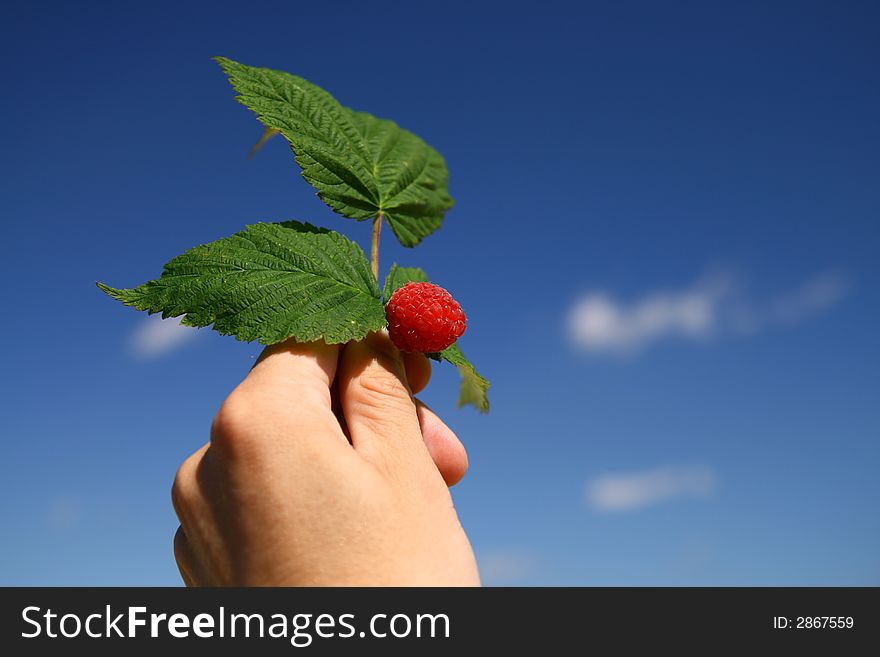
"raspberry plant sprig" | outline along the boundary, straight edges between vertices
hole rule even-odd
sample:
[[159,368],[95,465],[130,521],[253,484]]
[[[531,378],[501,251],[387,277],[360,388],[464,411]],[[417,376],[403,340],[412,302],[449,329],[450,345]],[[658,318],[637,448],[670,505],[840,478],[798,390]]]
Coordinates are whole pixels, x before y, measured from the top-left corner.
[[166,318],[181,316],[182,325],[211,328],[241,340],[272,344],[291,337],[302,342],[322,339],[331,344],[358,340],[387,326],[393,341],[404,349],[424,351],[430,358],[455,364],[461,375],[459,406],[469,403],[482,412],[488,411],[488,382],[478,373],[455,342],[466,326],[463,312],[446,291],[430,284],[422,269],[391,265],[382,292],[379,287],[379,241],[382,224],[386,222],[402,245],[413,248],[440,226],[453,201],[447,191],[448,174],[443,157],[419,138],[390,121],[341,106],[329,93],[297,76],[274,70],[246,66],[225,58],[216,58],[238,95],[237,100],[256,113],[266,130],[257,148],[271,135],[280,134],[288,140],[303,177],[317,190],[319,198],[341,216],[372,223],[371,262],[358,245],[337,232],[298,221],[252,224],[232,236],[190,249],[166,264],[159,278],[130,289],[116,289],[98,282],[99,289],[125,304]]

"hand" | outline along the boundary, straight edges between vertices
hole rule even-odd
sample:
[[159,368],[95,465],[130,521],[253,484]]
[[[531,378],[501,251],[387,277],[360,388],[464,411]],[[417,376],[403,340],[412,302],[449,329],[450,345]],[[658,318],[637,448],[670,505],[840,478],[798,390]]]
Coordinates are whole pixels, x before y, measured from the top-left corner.
[[371,334],[366,340],[344,346],[287,342],[267,348],[250,373],[224,402],[213,423],[210,442],[186,460],[177,473],[171,496],[181,524],[174,541],[176,560],[186,585],[296,586],[303,585],[480,585],[472,549],[457,517],[447,486],[459,480],[468,466],[464,447],[440,419],[411,395],[427,385],[431,367],[422,354],[401,354],[384,334]]

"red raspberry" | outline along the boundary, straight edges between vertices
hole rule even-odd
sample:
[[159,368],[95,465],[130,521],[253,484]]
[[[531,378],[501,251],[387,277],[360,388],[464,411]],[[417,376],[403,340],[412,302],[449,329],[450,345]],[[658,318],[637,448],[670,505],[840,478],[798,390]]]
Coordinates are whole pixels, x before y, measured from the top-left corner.
[[394,344],[403,352],[418,351],[428,353],[440,352],[455,342],[466,330],[466,317],[460,306],[444,288],[425,282],[410,282],[394,292],[385,307],[389,335]]

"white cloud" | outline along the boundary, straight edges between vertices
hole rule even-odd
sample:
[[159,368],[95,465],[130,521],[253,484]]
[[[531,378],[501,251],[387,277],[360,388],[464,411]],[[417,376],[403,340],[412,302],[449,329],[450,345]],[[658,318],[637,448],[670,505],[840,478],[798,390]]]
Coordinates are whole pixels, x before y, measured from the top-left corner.
[[729,283],[724,279],[718,278],[704,282],[699,282],[691,288],[679,291],[660,291],[652,293],[640,300],[630,304],[618,302],[605,293],[598,292],[589,294],[576,303],[569,316],[569,334],[574,343],[588,350],[624,353],[632,352],[654,341],[668,337],[680,336],[698,338],[709,336],[715,331],[719,305],[728,293]]
[[481,580],[485,585],[494,586],[514,585],[520,583],[533,572],[535,561],[531,554],[515,549],[497,550],[480,555],[478,561]]
[[668,467],[633,473],[622,473],[602,475],[588,482],[585,492],[586,503],[593,509],[600,512],[621,512],[635,510],[676,498],[687,497],[705,497],[712,494],[717,486],[717,476],[713,468],[704,467]]
[[667,338],[703,339],[752,333],[769,328],[789,326],[826,311],[850,292],[850,284],[847,278],[837,272],[824,272],[807,281],[800,287],[762,301],[751,300],[732,275],[726,274],[701,277],[691,285],[679,290],[657,290],[631,302],[617,300],[605,292],[591,292],[576,301],[568,316],[567,328],[571,343],[587,352],[624,355],[637,353],[653,343]]
[[138,358],[150,359],[159,357],[179,347],[193,339],[197,334],[197,329],[180,325],[180,318],[161,319],[159,314],[147,316],[132,335],[129,342],[131,353]]

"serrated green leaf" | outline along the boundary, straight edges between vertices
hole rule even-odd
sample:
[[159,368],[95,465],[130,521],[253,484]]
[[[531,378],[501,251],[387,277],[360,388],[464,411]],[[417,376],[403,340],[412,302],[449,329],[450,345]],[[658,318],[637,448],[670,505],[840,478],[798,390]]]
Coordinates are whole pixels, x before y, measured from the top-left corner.
[[392,121],[380,119],[363,112],[352,112],[352,116],[367,145],[380,192],[379,209],[402,245],[409,247],[417,245],[422,239],[439,228],[446,212],[455,203],[448,193],[448,171],[444,160],[440,154],[412,133],[400,128]]
[[394,263],[391,267],[387,276],[386,276],[383,294],[383,299],[386,304],[395,291],[409,282],[428,282],[428,278],[424,271],[419,268],[405,267],[401,267]]
[[277,130],[289,141],[304,178],[317,189],[319,197],[335,211],[347,217],[363,221],[382,213],[402,245],[412,247],[440,227],[445,213],[454,203],[448,192],[448,172],[442,156],[414,134],[401,128],[394,123],[343,107],[329,93],[300,77],[276,70],[246,66],[219,56],[217,61],[227,74],[240,102],[256,113],[267,128]]
[[464,355],[456,342],[440,353],[427,355],[436,360],[446,360],[458,368],[461,378],[458,407],[470,404],[482,413],[487,413],[489,409],[488,390],[490,386],[489,382],[479,374],[475,368]]
[[305,223],[291,221],[282,223],[257,223],[232,236],[190,249],[166,264],[160,278],[131,289],[117,289],[98,283],[99,287],[109,295],[127,305],[166,317],[184,316],[182,324],[200,327],[211,325],[222,334],[231,334],[242,340],[271,344],[292,337],[302,342],[324,339],[328,343],[342,343],[363,338],[368,332],[382,329],[386,323],[379,287],[361,248],[340,234]]

